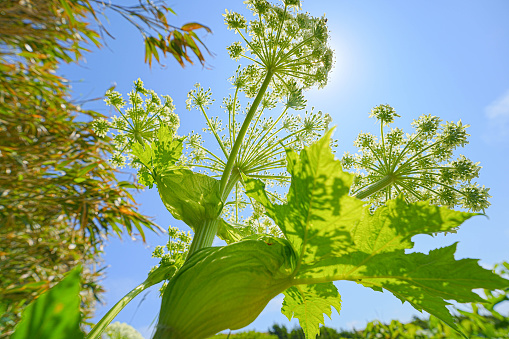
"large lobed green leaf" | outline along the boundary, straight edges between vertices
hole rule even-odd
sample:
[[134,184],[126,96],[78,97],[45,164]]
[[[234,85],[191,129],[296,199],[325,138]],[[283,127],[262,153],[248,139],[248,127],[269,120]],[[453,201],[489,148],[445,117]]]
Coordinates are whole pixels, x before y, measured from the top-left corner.
[[339,298],[335,298],[332,289],[319,306],[309,307],[305,300],[314,300],[320,296],[315,284],[341,280],[355,281],[378,291],[387,290],[403,301],[407,301],[418,310],[424,310],[457,329],[447,308],[447,299],[459,302],[475,302],[483,299],[471,291],[476,288],[499,289],[509,285],[508,281],[479,266],[476,259],[454,260],[456,245],[434,250],[428,254],[404,252],[414,246],[411,238],[415,235],[450,231],[475,214],[456,211],[443,207],[431,206],[428,201],[408,204],[401,198],[388,202],[386,206],[380,207],[372,214],[363,202],[347,195],[353,177],[342,171],[339,161],[335,160],[329,146],[330,131],[316,143],[306,148],[298,155],[292,151],[287,152],[288,171],[293,175],[287,203],[283,205],[272,204],[266,195],[262,181],[244,178],[248,195],[260,202],[266,209],[267,213],[283,231],[298,257],[293,282],[295,286],[285,292],[284,314],[297,317],[308,337],[316,336],[319,324],[323,321],[322,312],[330,314],[330,305],[339,308]]
[[66,278],[52,288],[26,307],[22,314],[21,320],[11,338],[14,339],[64,339],[73,338],[77,339],[85,337],[80,330],[81,315],[79,310],[80,302],[79,291],[80,293],[80,275],[81,267],[77,267],[68,274]]
[[303,272],[313,268],[318,263],[349,252],[352,240],[351,230],[360,220],[363,209],[363,202],[348,195],[349,189],[353,179],[353,175],[342,172],[340,162],[335,160],[328,144],[331,132],[330,130],[320,141],[303,150],[300,155],[291,150],[287,151],[288,172],[293,176],[286,204],[282,205],[272,204],[265,192],[262,181],[245,178],[247,194],[263,204],[266,210],[266,214],[274,220],[299,256],[298,271]]

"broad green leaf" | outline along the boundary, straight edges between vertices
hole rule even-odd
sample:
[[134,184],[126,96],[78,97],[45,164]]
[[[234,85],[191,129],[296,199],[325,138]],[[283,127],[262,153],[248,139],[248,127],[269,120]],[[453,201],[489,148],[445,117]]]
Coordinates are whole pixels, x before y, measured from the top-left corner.
[[132,154],[138,158],[140,162],[148,168],[152,168],[152,160],[154,153],[152,149],[149,145],[145,145],[146,147],[139,143],[133,143],[132,148]]
[[340,265],[335,264],[347,257],[349,261],[356,260],[359,265],[369,264],[377,255],[385,253],[399,253],[404,254],[404,250],[413,248],[412,236],[419,234],[431,234],[453,230],[475,214],[471,213],[455,211],[444,207],[438,207],[425,202],[419,202],[408,205],[401,196],[394,200],[388,201],[386,206],[379,207],[372,215],[366,206],[359,213],[361,220],[350,228],[351,240],[348,256],[331,258],[308,266],[303,266],[296,275],[297,278],[304,278],[330,276],[337,276],[345,272],[343,261]]
[[152,148],[154,151],[154,164],[159,172],[167,169],[174,166],[181,156],[182,155],[183,145],[184,138],[173,138],[172,134],[169,129],[164,126],[158,132],[158,139],[152,143]]
[[80,324],[81,316],[79,308],[80,304],[80,274],[81,268],[77,267],[70,272],[63,280],[26,307],[22,314],[21,320],[15,329],[12,339],[54,339],[83,338],[84,336],[80,329]]
[[456,243],[450,246],[433,250],[429,254],[417,253],[405,254],[403,250],[373,255],[361,252],[357,252],[345,258],[338,258],[337,263],[338,275],[332,278],[336,280],[352,280],[377,291],[388,290],[403,302],[408,301],[412,306],[421,311],[423,310],[437,317],[453,328],[457,329],[452,317],[445,306],[450,304],[444,300],[454,300],[461,303],[474,302],[480,302],[484,300],[471,290],[478,288],[499,289],[509,285],[508,281],[479,266],[476,259],[465,259],[457,260],[453,257],[456,250]]
[[397,249],[409,249],[413,247],[413,243],[411,237],[418,234],[431,234],[453,230],[475,214],[456,211],[446,208],[431,205],[426,201],[407,204],[404,200],[403,196],[399,196],[397,199],[388,201],[385,207],[378,208],[373,215],[366,209],[364,209],[361,221],[352,231],[353,240],[356,245],[356,249],[370,253],[378,253],[396,250]]
[[332,282],[324,283],[308,285],[299,285],[293,286],[284,291],[285,296],[281,312],[290,320],[294,317],[299,319],[299,322],[307,338],[315,338],[320,333],[319,328],[319,324],[324,324],[324,320],[323,313],[331,318],[331,306],[335,308],[339,314],[341,307],[341,299],[337,289]]
[[363,209],[361,201],[348,195],[349,189],[353,179],[351,174],[342,172],[340,162],[335,160],[329,145],[329,139],[332,131],[330,131],[317,142],[303,150],[300,155],[291,150],[287,151],[288,170],[292,176],[292,180],[287,199],[288,203],[284,205],[278,205],[272,204],[266,195],[262,182],[244,177],[247,194],[262,204],[266,210],[266,214],[274,220],[289,241],[299,257],[299,271],[304,270],[320,261],[329,259],[349,251],[351,240],[350,229],[359,222]]
[[166,207],[175,218],[184,222],[195,230],[202,225],[203,221],[217,218],[222,210],[222,203],[219,188],[219,181],[203,174],[196,173],[187,169],[177,169],[159,174],[156,179],[158,189],[162,200]]
[[429,234],[455,230],[462,222],[476,214],[455,211],[444,207],[431,206],[427,201],[407,205],[402,197],[388,202],[386,206],[377,208],[374,214],[358,200],[348,196],[351,177],[341,171],[340,162],[334,159],[329,147],[329,133],[316,143],[304,149],[299,156],[290,150],[287,155],[288,170],[292,175],[291,184],[287,203],[283,205],[272,204],[268,198],[261,182],[245,178],[247,193],[266,208],[267,213],[281,229],[298,255],[294,283],[299,285],[320,283],[341,280],[355,281],[378,291],[388,290],[403,301],[407,301],[419,310],[424,310],[444,321],[453,328],[457,329],[447,308],[447,299],[462,302],[480,301],[479,296],[471,291],[477,288],[497,289],[509,286],[508,281],[479,266],[475,259],[454,260],[455,245],[432,251],[428,254],[418,253],[405,254],[405,250],[413,247],[412,236],[419,234]]

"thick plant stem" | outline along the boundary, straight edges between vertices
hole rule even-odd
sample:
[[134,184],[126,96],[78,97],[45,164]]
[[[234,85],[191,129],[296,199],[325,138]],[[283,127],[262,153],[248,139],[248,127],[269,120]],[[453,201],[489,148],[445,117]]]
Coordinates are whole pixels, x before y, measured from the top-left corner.
[[[233,147],[229,155],[227,163],[220,182],[220,192],[222,201],[224,202],[233,188],[240,178],[240,173],[238,169],[234,169],[235,162],[241,146],[250,124],[264,95],[273,76],[273,72],[269,69],[255,99],[254,100],[237,136]],[[192,243],[188,253],[188,259],[195,252],[200,249],[206,247],[210,247],[218,230],[220,218],[212,220],[206,220],[202,226],[202,227],[196,230]]]
[[[189,250],[187,258],[189,258],[193,253],[202,248],[211,246],[215,236],[218,231],[220,223],[220,218],[216,218],[218,219],[206,220],[200,228],[196,231],[192,242]],[[225,191],[225,195],[222,196],[222,200],[224,201],[235,185],[240,179],[240,171],[236,168],[234,168],[231,175],[226,187]]]
[[257,95],[254,100],[239,132],[237,136],[233,147],[230,153],[225,169],[221,178],[220,191],[222,196],[227,196],[226,192],[227,184],[228,182],[239,151],[250,124],[265,93],[271,80],[273,75],[273,70],[269,69]]
[[387,175],[383,177],[383,178],[364,189],[354,195],[354,197],[358,198],[359,199],[363,199],[373,194],[378,191],[383,189],[388,186],[392,184],[395,180],[396,179],[394,175]]
[[106,314],[93,328],[89,333],[85,339],[95,339],[100,338],[102,333],[111,322],[126,305],[139,294],[146,289],[152,285],[145,281],[141,284],[128,293],[109,310]]
[[233,168],[228,181],[226,185],[225,191],[224,191],[222,196],[221,197],[222,201],[226,201],[226,200],[228,196],[235,186],[239,181],[241,177],[241,174],[238,168],[234,167],[236,168]]
[[196,230],[193,240],[189,249],[187,258],[189,258],[193,253],[202,248],[209,247],[211,246],[215,236],[217,233],[220,221],[218,217],[217,219],[205,220],[201,227]]

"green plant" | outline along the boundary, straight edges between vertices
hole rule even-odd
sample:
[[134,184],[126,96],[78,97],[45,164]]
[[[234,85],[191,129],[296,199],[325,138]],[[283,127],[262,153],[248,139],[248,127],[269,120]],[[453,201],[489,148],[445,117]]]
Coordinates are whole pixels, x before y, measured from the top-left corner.
[[[256,18],[249,22],[239,13],[225,12],[225,23],[241,37],[244,43],[236,42],[227,49],[233,59],[245,58],[253,62],[245,68],[239,68],[232,79],[234,94],[222,100],[229,120],[224,128],[219,118],[209,116],[207,112],[213,101],[211,92],[198,85],[188,94],[187,107],[201,111],[220,150],[219,155],[203,146],[201,136],[193,133],[185,137],[178,135],[178,118],[173,112],[173,103],[170,97],[160,97],[137,80],[129,97],[129,108],[118,92],[108,91],[106,102],[115,107],[120,115],[111,121],[97,119],[93,124],[98,135],[105,135],[111,130],[117,130],[113,136],[116,149],[111,162],[120,167],[128,162],[137,169],[140,182],[150,187],[156,185],[162,200],[170,213],[193,229],[194,235],[186,260],[181,267],[173,271],[163,292],[161,309],[154,338],[205,338],[226,329],[239,329],[253,321],[273,297],[280,293],[285,295],[282,311],[288,318],[297,317],[307,338],[317,337],[324,313],[330,316],[332,307],[339,311],[341,307],[340,294],[332,282],[339,280],[354,281],[376,291],[386,290],[419,310],[425,310],[456,330],[461,331],[446,307],[448,299],[463,303],[483,301],[472,289],[480,288],[492,290],[508,287],[508,280],[480,267],[474,259],[455,260],[456,244],[424,253],[404,253],[413,247],[412,237],[419,234],[432,234],[455,231],[463,222],[479,213],[453,211],[446,199],[422,200],[430,197],[406,189],[407,193],[394,196],[390,188],[402,187],[419,168],[432,179],[422,189],[431,192],[435,190],[434,167],[447,158],[454,147],[465,144],[466,136],[462,125],[448,123],[434,141],[422,132],[403,143],[385,144],[383,128],[394,116],[393,109],[385,105],[374,111],[381,121],[382,129],[382,144],[369,149],[373,156],[381,158],[378,174],[369,176],[363,183],[369,190],[361,195],[351,196],[355,176],[342,170],[341,162],[333,156],[329,115],[310,111],[302,118],[290,114],[289,109],[304,109],[306,104],[302,92],[313,85],[324,86],[332,63],[332,51],[328,48],[326,18],[314,18],[300,11],[300,0],[284,0],[282,5],[273,5],[264,0],[250,0],[246,2]],[[477,189],[483,198],[469,206],[475,211],[487,207],[487,190]],[[374,206],[359,199],[383,191],[383,200]],[[450,146],[444,156],[431,151],[436,145]],[[210,247],[216,235],[227,242],[228,246]],[[277,107],[282,102],[282,113],[272,116],[267,112]],[[244,105],[239,98],[242,91],[251,101]],[[443,179],[439,184],[450,190],[454,186]],[[87,338],[97,338],[101,331],[94,329]],[[243,210],[252,212],[250,217],[242,218]],[[99,322],[103,327],[110,319]],[[467,194],[456,188],[455,193]]]
[[249,332],[244,332],[233,334],[221,334],[214,336],[214,338],[219,339],[272,339],[277,339],[277,337],[269,334],[264,333],[260,333],[253,331],[247,331]]

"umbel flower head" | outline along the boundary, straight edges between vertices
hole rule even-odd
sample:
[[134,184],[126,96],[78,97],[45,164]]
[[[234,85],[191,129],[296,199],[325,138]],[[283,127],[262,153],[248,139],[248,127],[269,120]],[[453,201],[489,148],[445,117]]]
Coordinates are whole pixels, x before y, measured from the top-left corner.
[[271,86],[276,92],[287,93],[291,90],[290,82],[297,81],[300,88],[307,88],[317,85],[321,88],[327,84],[328,74],[333,65],[333,51],[327,46],[328,32],[325,18],[312,17],[307,13],[299,13],[300,7],[300,0],[286,0],[281,4],[272,4],[265,0],[247,0],[245,2],[256,18],[249,21],[239,13],[227,11],[223,16],[228,29],[233,30],[240,35],[244,43],[236,42],[227,48],[230,57],[235,60],[245,58],[255,63],[241,71],[240,78],[237,82],[248,96],[253,96],[263,80],[263,76],[268,70],[274,74]]
[[[235,92],[223,100],[223,105],[228,117],[209,116],[214,100],[210,89],[205,89],[198,84],[188,93],[186,108],[199,110],[205,118],[206,126],[202,131],[212,134],[220,150],[204,146],[204,138],[193,131],[184,138],[163,135],[161,125],[170,125],[171,135],[178,128],[178,118],[173,112],[174,108],[170,97],[163,105],[154,92],[146,90],[139,79],[135,84],[135,90],[129,94],[132,107],[123,112],[124,100],[118,92],[108,92],[106,102],[116,108],[122,116],[110,122],[103,119],[94,121],[95,132],[105,135],[114,127],[120,132],[113,135],[118,149],[112,157],[112,162],[118,166],[124,165],[127,158],[131,159],[131,166],[139,168],[138,177],[141,184],[152,187],[157,174],[167,167],[159,154],[171,154],[172,160],[180,151],[176,139],[181,140],[185,148],[173,165],[203,172],[220,180],[220,189],[224,203],[223,216],[232,223],[239,224],[244,221],[255,229],[266,229],[267,233],[274,234],[272,226],[244,195],[240,174],[263,180],[269,186],[289,184],[290,178],[286,170],[286,149],[299,150],[313,142],[327,129],[331,120],[329,115],[313,109],[306,111],[302,116],[290,114],[290,110],[304,110],[307,104],[302,91],[314,85],[322,86],[326,85],[328,73],[332,67],[332,52],[327,45],[328,35],[325,18],[315,18],[306,13],[299,13],[301,1],[285,0],[278,6],[263,0],[248,0],[247,4],[257,19],[250,21],[238,13],[228,12],[224,15],[227,26],[241,36],[243,41],[235,43],[228,48],[229,55],[236,60],[243,58],[251,63],[244,68],[240,67],[231,79]],[[241,210],[251,205],[254,217],[241,220]],[[283,111],[274,115],[269,111],[277,107],[280,102]],[[253,101],[247,103],[240,98],[242,92]],[[275,191],[271,197],[278,200],[285,199]],[[170,147],[170,140],[174,140],[176,145]],[[144,104],[142,95],[149,97]]]
[[133,90],[128,94],[130,107],[124,109],[126,103],[120,93],[109,90],[106,94],[105,101],[107,105],[114,107],[121,116],[113,116],[111,121],[101,118],[97,119],[92,122],[92,127],[97,135],[104,137],[112,130],[115,130],[111,134],[115,151],[110,160],[115,167],[121,167],[125,166],[127,158],[132,157],[129,153],[132,148],[133,143],[138,143],[143,144],[147,142],[151,142],[156,136],[157,132],[162,125],[169,127],[170,131],[174,134],[178,128],[180,123],[179,117],[174,112],[175,108],[172,98],[166,95],[162,95],[163,102],[154,91],[145,89],[142,81],[139,79],[134,82]]
[[[290,182],[290,177],[286,170],[286,150],[291,149],[299,151],[319,138],[324,131],[328,129],[331,119],[330,115],[313,109],[306,110],[302,116],[290,113],[290,109],[303,110],[306,104],[301,89],[297,89],[295,83],[290,83],[292,90],[286,97],[282,112],[272,117],[269,112],[277,107],[277,99],[274,92],[266,93],[261,102],[252,123],[247,130],[245,140],[240,147],[235,164],[235,170],[238,175],[242,174],[262,180],[270,187],[276,186],[285,186]],[[224,170],[226,162],[240,129],[239,117],[249,110],[251,106],[243,107],[237,96],[224,98],[222,106],[228,117],[228,121],[224,123],[218,116],[210,117],[207,112],[213,102],[210,89],[205,90],[198,84],[188,93],[187,108],[199,110],[204,116],[207,126],[203,131],[211,134],[219,144],[220,154],[203,145],[203,139],[200,134],[191,133],[185,140],[186,150],[186,164],[200,170],[219,176]],[[253,201],[244,196],[244,188],[239,184],[234,187],[234,198],[235,204],[227,204],[223,211],[223,215],[229,222],[236,224],[244,222],[258,233],[275,234],[273,224],[266,224],[267,219],[261,211],[257,211]],[[253,209],[253,215],[246,219],[242,218],[241,213],[248,205]],[[285,198],[273,191],[271,197],[279,201]]]
[[415,130],[412,134],[405,134],[400,128],[392,128],[385,133],[384,127],[388,127],[398,115],[390,105],[381,105],[372,109],[370,117],[376,118],[380,123],[381,134],[379,138],[369,133],[360,133],[354,144],[360,149],[359,153],[354,155],[347,153],[341,158],[344,169],[356,169],[358,173],[352,189],[352,194],[361,199],[367,198],[375,207],[400,194],[404,195],[407,201],[429,200],[434,204],[452,207],[459,206],[472,211],[484,211],[489,205],[489,189],[479,185],[474,180],[479,177],[480,166],[461,154],[456,160],[452,159],[454,150],[468,143],[466,129],[470,125],[464,125],[460,122],[446,122],[441,124],[442,120],[435,116],[423,115],[411,123]]

